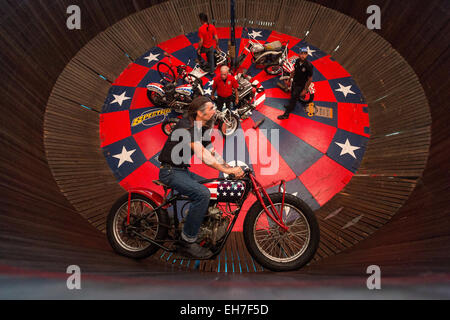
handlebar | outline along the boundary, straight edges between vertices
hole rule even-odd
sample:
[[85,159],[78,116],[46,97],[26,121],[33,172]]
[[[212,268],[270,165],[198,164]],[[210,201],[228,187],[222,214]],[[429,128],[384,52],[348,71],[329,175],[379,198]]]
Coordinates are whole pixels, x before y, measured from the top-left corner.
[[[252,173],[252,170],[250,168],[246,167],[244,167],[240,166],[240,167],[244,172],[244,176],[248,175],[248,174]],[[228,180],[229,179],[233,180],[236,179],[235,175],[233,174],[229,174],[228,176]]]

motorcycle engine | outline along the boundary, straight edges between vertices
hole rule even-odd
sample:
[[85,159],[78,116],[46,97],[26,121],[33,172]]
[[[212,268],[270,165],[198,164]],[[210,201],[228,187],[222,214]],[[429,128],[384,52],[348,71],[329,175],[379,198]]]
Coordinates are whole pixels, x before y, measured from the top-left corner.
[[241,100],[245,98],[250,94],[251,96],[252,92],[252,87],[253,89],[251,82],[244,77],[242,76],[241,75],[238,79],[239,89],[238,87],[239,93],[239,99]]
[[208,207],[208,212],[200,229],[198,239],[214,245],[225,236],[228,226],[230,222],[229,218],[223,217],[222,212],[216,205]]
[[175,90],[175,85],[173,83],[169,83],[165,85],[164,89],[166,93],[166,98],[168,102],[174,101],[176,93]]

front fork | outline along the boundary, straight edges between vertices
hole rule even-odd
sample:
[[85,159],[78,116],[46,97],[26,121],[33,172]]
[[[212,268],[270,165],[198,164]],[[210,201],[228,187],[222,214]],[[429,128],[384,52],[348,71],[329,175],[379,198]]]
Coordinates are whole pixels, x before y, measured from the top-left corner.
[[[260,183],[256,180],[252,174],[249,174],[254,188],[254,192],[263,207],[266,214],[281,228],[286,232],[289,228],[285,225],[282,218],[282,214],[284,209],[285,195],[286,189],[284,180],[280,181],[279,190],[280,193],[282,186],[283,188],[282,204],[281,207],[280,212],[277,211],[272,201],[267,193]],[[273,216],[269,211],[264,202],[264,196],[268,199]]]

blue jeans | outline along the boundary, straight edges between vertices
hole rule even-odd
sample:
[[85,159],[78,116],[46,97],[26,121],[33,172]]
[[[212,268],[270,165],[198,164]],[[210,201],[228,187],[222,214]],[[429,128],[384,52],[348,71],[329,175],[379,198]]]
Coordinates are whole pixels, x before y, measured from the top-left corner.
[[[215,51],[214,47],[209,48],[205,48],[203,46],[200,50],[201,53],[206,53],[207,59],[209,61],[207,61],[210,67],[210,73],[214,73],[215,71],[215,62],[214,55]],[[206,63],[202,57],[200,56],[202,55],[197,54],[200,61],[202,61]]]
[[159,174],[159,180],[169,186],[180,194],[188,196],[191,202],[188,214],[182,231],[189,241],[195,241],[201,225],[208,209],[210,198],[209,188],[197,182],[205,179],[191,172],[188,169],[176,168],[167,169],[162,167]]

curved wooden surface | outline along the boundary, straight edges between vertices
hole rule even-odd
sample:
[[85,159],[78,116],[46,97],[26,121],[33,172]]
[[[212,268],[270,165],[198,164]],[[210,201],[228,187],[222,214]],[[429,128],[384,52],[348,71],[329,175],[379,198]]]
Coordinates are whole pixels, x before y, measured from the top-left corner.
[[[54,270],[76,259],[95,272],[113,264],[113,270],[141,270],[158,267],[155,261],[135,262],[114,256],[103,235],[105,216],[112,203],[124,190],[117,184],[99,148],[98,115],[110,84],[131,61],[159,42],[198,28],[197,13],[204,10],[216,19],[218,26],[227,25],[228,1],[170,1],[148,7],[148,1],[122,1],[101,2],[78,1],[84,13],[83,28],[79,32],[64,29],[67,1],[25,2],[20,6],[7,3],[2,14],[1,45],[10,49],[2,53],[1,70],[4,113],[1,126],[2,160],[2,216],[4,220],[0,234],[1,264]],[[287,0],[279,2],[256,0],[237,1],[237,16],[239,24],[275,30],[302,38],[329,53],[353,75],[368,102],[371,127],[371,136],[364,159],[358,172],[345,189],[316,212],[321,228],[322,241],[318,252],[307,272],[330,272],[330,266],[346,266],[340,272],[352,272],[367,263],[373,254],[376,262],[403,269],[417,260],[424,269],[438,267],[433,262],[448,266],[449,200],[442,195],[449,190],[448,157],[445,152],[448,141],[447,115],[444,102],[448,100],[449,84],[447,80],[448,54],[448,5],[445,1],[429,1],[423,10],[433,19],[433,24],[407,8],[423,6],[420,0],[404,9],[401,3],[380,2],[385,28],[378,34],[365,29],[365,8],[372,3],[363,0],[355,6],[336,4],[330,8],[312,2]],[[236,234],[227,247],[227,252],[239,252],[249,271],[261,271],[242,249],[242,235]],[[426,37],[413,34],[418,23],[429,27]],[[205,262],[198,267],[203,270],[217,271],[217,262]],[[24,28],[36,30],[34,36],[18,34]],[[171,257],[160,254],[155,259],[171,263]],[[177,269],[191,268],[196,265],[170,264]],[[425,62],[416,51],[427,52],[430,59]],[[162,27],[148,21],[170,21]],[[237,268],[235,258],[225,264]],[[395,17],[392,12],[403,13],[402,18]],[[26,17],[25,12],[34,14],[33,18]]]

